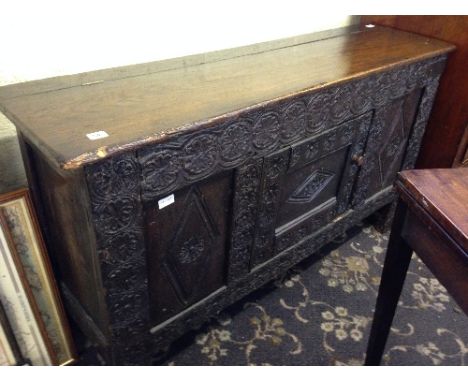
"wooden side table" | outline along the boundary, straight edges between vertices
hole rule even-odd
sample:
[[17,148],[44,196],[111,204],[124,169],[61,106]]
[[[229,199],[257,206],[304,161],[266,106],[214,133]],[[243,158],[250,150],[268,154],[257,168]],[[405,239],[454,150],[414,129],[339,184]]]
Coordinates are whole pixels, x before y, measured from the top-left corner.
[[463,168],[449,169],[411,170],[400,173],[396,182],[396,188],[400,196],[391,232],[368,345],[365,365],[376,365],[380,363],[413,251],[416,253],[464,311],[468,315],[468,168]]

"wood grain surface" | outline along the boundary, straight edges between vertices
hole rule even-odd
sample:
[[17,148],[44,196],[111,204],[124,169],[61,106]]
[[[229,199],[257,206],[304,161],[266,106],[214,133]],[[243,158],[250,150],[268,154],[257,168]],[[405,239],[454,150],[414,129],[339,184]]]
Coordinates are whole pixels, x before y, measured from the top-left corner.
[[[162,141],[172,134],[201,126],[207,127],[248,108],[267,107],[269,103],[305,92],[354,79],[450,51],[455,47],[449,44],[384,27],[377,27],[341,36],[240,57],[143,75],[130,75],[126,72],[125,77],[95,82],[52,91],[9,98],[16,85],[0,88],[0,107],[22,132],[25,138],[37,147],[55,164],[62,168],[73,169],[115,153],[148,143]],[[110,137],[93,141],[87,138],[85,134],[105,130]]]
[[468,249],[468,168],[455,168],[451,169],[409,170],[399,174],[399,179],[415,198],[449,234],[453,236],[457,242],[461,244],[465,250]]

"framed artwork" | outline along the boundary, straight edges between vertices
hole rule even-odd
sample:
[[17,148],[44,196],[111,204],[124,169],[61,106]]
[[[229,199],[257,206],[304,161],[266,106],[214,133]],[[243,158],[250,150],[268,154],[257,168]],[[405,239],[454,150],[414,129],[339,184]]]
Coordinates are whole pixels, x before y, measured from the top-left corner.
[[[48,257],[30,197],[27,188],[15,192],[0,196],[0,218],[11,239],[13,249],[26,281],[29,285],[40,316],[40,321],[44,324],[46,336],[50,342],[51,348],[49,354],[50,364],[59,365],[69,364],[75,362],[75,352],[69,328]],[[29,357],[23,353],[24,357]]]
[[55,360],[52,355],[52,348],[46,332],[45,327],[36,305],[30,288],[18,257],[15,251],[12,239],[8,231],[4,216],[0,212],[0,300],[4,308],[6,315],[19,346],[21,352],[24,356],[33,365],[53,365]]
[[0,366],[11,366],[24,365],[25,363],[24,359],[21,353],[17,342],[3,306],[0,301]]

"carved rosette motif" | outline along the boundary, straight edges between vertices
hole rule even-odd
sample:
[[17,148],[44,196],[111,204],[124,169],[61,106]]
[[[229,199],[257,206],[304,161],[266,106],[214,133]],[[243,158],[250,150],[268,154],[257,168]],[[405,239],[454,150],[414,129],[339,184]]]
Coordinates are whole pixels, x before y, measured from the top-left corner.
[[203,239],[194,237],[191,237],[184,243],[180,250],[176,255],[178,261],[182,264],[189,264],[199,259],[201,255],[205,249],[205,244]]
[[[145,343],[141,339],[147,335],[149,314],[148,307],[146,268],[140,197],[140,176],[139,167],[134,154],[124,154],[85,168],[89,189],[92,216],[96,234],[96,241],[109,315],[112,347],[114,361],[120,364],[130,364],[143,362],[138,357],[147,357]],[[125,348],[132,348],[134,352],[128,353]]]
[[253,145],[255,149],[259,152],[270,151],[276,148],[279,143],[280,129],[280,121],[279,114],[276,112],[268,111],[259,115],[254,125],[253,132]]
[[196,136],[190,139],[184,146],[182,157],[183,159],[183,167],[189,179],[198,179],[204,176],[205,174],[210,173],[217,163],[218,159],[218,150],[216,137],[209,134],[198,136]]
[[[325,89],[316,90],[289,101],[283,101],[265,109],[261,108],[248,112],[236,118],[196,133],[182,134],[172,139],[170,144],[160,144],[139,151],[138,157],[142,170],[142,196],[144,200],[153,199],[224,169],[237,167],[253,157],[258,157],[273,153],[277,148],[296,142],[388,103],[409,93],[418,87],[430,87],[430,84],[439,74],[446,59],[442,56],[377,74],[345,84],[335,85]],[[418,146],[413,142],[411,147]],[[423,126],[424,122],[417,122]]]
[[145,165],[142,169],[142,175],[145,182],[146,192],[149,192],[158,194],[166,190],[176,184],[181,165],[181,161],[178,155],[178,151],[170,148],[163,148],[161,149],[151,150],[151,155],[142,158]]
[[242,162],[245,158],[250,156],[252,151],[251,143],[252,139],[252,125],[247,121],[240,121],[228,125],[219,137],[220,150],[221,166],[225,163],[229,166],[234,166]]
[[283,119],[283,123],[281,125],[281,139],[283,143],[291,142],[297,137],[304,136],[306,130],[307,124],[306,111],[306,107],[303,101],[299,100],[288,105],[282,110]]

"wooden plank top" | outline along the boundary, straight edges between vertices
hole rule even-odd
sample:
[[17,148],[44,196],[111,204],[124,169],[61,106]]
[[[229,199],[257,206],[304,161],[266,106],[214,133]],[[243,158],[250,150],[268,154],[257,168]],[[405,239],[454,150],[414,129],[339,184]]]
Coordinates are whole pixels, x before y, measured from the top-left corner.
[[[153,72],[147,72],[140,64],[133,75],[131,70],[120,72],[116,69],[116,75],[99,80],[99,76],[91,83],[86,84],[69,81],[70,86],[56,89],[50,84],[58,79],[35,81],[27,94],[25,84],[11,85],[0,88],[0,108],[32,144],[40,150],[55,164],[64,169],[73,169],[127,149],[151,142],[165,141],[171,134],[221,120],[247,108],[264,105],[300,93],[347,81],[385,70],[446,53],[454,49],[452,45],[439,41],[385,27],[377,27],[330,38],[191,66],[158,70],[154,63],[150,64]],[[106,139],[89,140],[85,134],[103,130],[110,135]]]
[[465,251],[468,251],[468,168],[453,168],[451,169],[440,169],[408,170],[400,173],[398,179],[400,183],[409,193],[445,230]]

